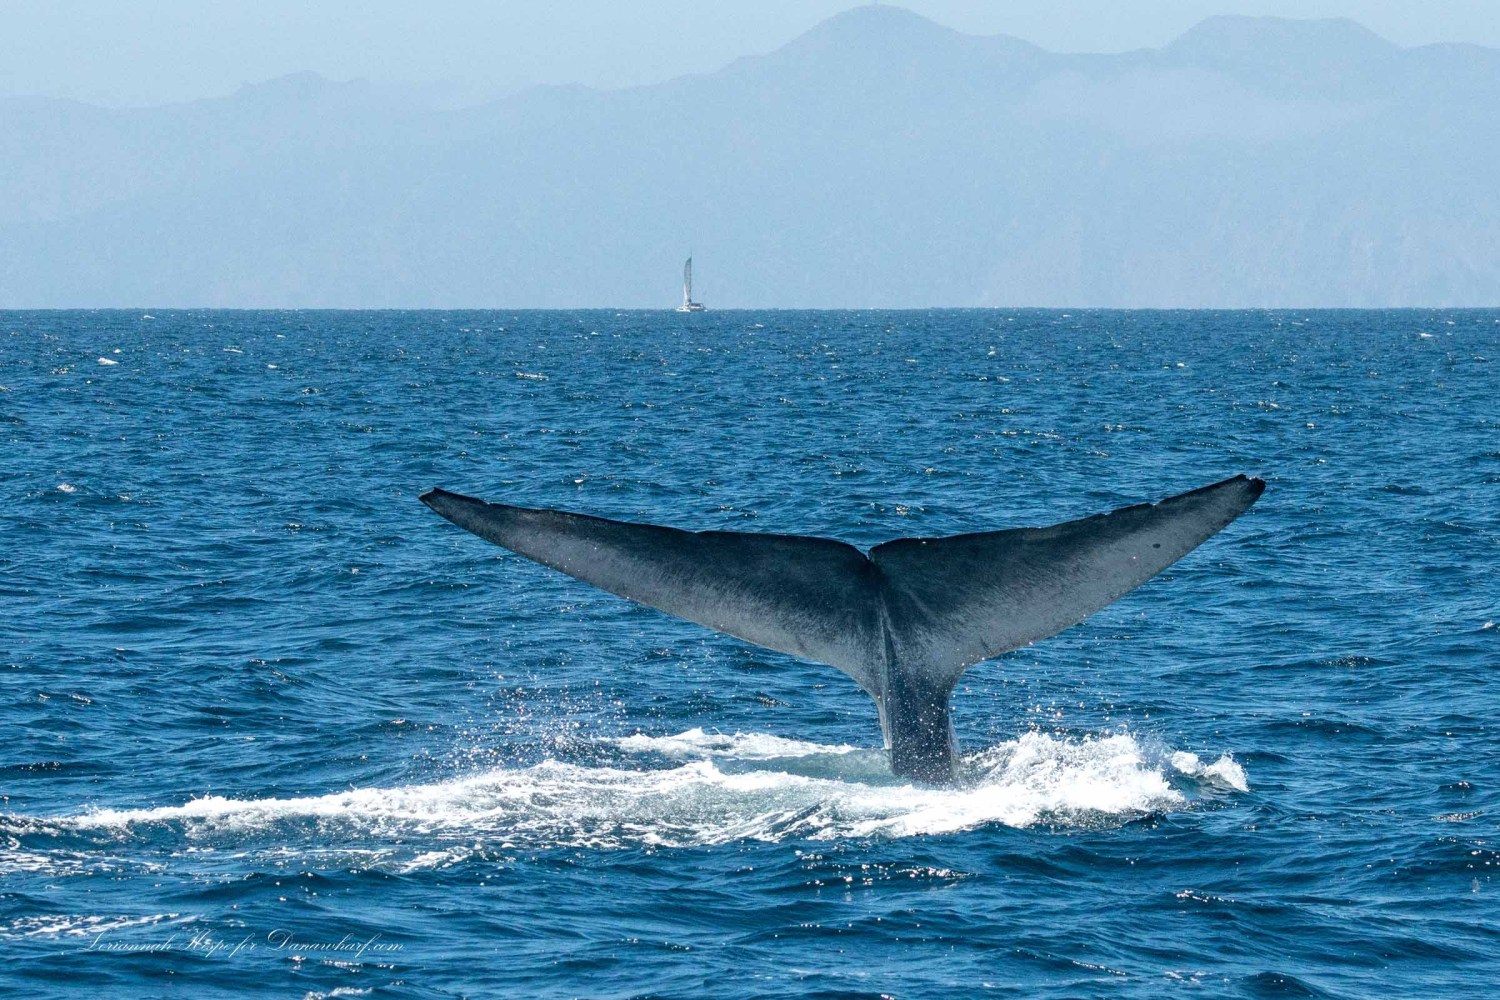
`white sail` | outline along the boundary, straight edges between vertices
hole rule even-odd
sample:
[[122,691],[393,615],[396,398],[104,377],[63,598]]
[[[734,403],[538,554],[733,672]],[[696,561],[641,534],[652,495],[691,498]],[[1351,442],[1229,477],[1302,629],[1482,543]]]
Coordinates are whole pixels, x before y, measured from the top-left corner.
[[683,301],[676,311],[683,312],[694,312],[705,311],[706,307],[702,304],[694,301],[692,297],[692,258],[690,254],[684,263],[683,280]]

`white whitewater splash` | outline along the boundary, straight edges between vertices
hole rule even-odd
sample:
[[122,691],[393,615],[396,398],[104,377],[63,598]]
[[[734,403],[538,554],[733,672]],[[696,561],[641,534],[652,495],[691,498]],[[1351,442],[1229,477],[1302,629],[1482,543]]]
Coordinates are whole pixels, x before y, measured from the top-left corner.
[[1248,780],[1242,767],[1228,756],[1221,757],[1212,764],[1203,764],[1196,754],[1179,751],[1171,755],[1170,762],[1173,768],[1185,776],[1216,781],[1231,789],[1241,792],[1248,792]]
[[732,757],[745,760],[766,760],[830,754],[844,755],[860,750],[850,744],[826,745],[789,739],[768,734],[707,734],[699,727],[673,736],[653,737],[639,734],[614,740],[615,744],[627,750],[653,752],[675,757]]
[[789,740],[763,734],[716,735],[694,730],[667,737],[633,736],[606,742],[641,759],[641,766],[590,766],[554,760],[426,785],[357,789],[328,795],[281,799],[242,800],[211,796],[170,807],[96,812],[42,821],[55,830],[149,836],[165,827],[192,842],[237,850],[265,836],[312,851],[370,855],[370,862],[396,861],[405,869],[439,867],[492,852],[559,847],[687,847],[755,840],[866,838],[952,833],[991,824],[1084,826],[1124,820],[1189,804],[1181,784],[1246,790],[1244,772],[1227,756],[1206,767],[1193,755],[1180,752],[1157,761],[1129,734],[1074,740],[1034,732],[966,758],[964,781],[942,789],[903,783],[891,776],[883,752]]

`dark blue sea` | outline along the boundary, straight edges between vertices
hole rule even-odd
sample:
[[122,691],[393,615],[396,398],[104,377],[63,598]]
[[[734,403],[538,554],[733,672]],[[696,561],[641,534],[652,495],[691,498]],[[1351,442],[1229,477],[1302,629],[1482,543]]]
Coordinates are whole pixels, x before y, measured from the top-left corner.
[[[1477,997],[1500,990],[1500,311],[1272,312],[137,312],[0,312],[0,997],[197,997]],[[491,546],[434,516],[416,498],[433,485],[494,500],[689,527],[824,535],[857,544],[1054,522],[1170,495],[1243,472],[1269,481],[1257,506],[1162,575],[1072,630],[970,669],[953,699],[966,777],[951,789],[906,784],[889,773],[873,703],[845,676],[629,604]]]

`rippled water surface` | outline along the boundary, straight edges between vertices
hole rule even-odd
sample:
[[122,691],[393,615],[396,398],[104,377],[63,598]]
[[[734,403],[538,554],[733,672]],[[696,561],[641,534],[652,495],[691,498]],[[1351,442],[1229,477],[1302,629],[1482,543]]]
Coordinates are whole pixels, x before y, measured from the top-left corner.
[[[886,313],[0,313],[0,984],[0,995],[786,997],[1476,996],[1494,989],[1500,952],[1500,574],[1500,312],[936,312]],[[872,703],[845,676],[635,607],[493,548],[433,516],[415,497],[433,485],[492,499],[693,527],[825,535],[857,543],[1053,522],[1190,489],[1244,471],[1270,485],[1251,512],[1151,583],[1066,633],[969,670],[954,698],[964,775],[954,788],[915,787],[890,775]]]

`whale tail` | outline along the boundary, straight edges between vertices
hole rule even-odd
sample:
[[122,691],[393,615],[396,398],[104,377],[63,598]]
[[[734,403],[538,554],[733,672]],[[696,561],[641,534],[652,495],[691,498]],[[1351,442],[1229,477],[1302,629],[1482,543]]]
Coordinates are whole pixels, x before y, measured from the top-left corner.
[[1264,492],[1263,480],[1239,476],[1166,499],[1050,526],[930,538],[903,538],[875,546],[868,555],[846,543],[815,537],[718,531],[695,532],[560,511],[495,504],[436,488],[420,497],[435,512],[486,540],[611,593],[761,646],[838,668],[875,698],[896,772],[938,781],[951,775],[952,737],[947,714],[948,695],[968,666],[1062,631],[1124,595],[1191,551],[1247,509]]

